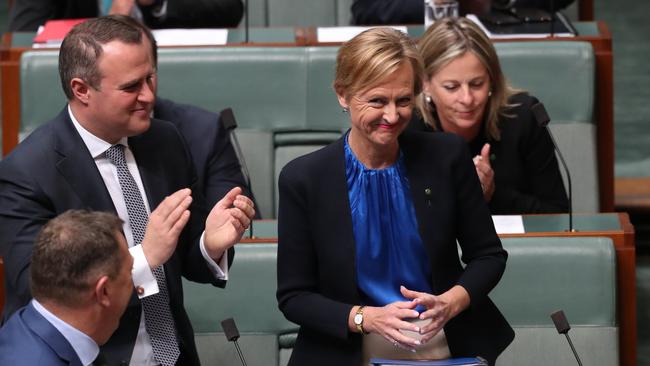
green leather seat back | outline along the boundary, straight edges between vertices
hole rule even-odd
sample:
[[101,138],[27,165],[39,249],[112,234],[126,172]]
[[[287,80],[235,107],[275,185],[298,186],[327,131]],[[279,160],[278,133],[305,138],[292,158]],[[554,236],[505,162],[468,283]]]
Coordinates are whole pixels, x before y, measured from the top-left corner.
[[223,289],[187,281],[183,281],[185,307],[194,328],[202,364],[209,365],[234,365],[239,362],[233,345],[228,342],[223,333],[220,322],[227,318],[234,318],[241,336],[240,343],[248,363],[252,365],[277,365],[279,361],[279,338],[281,334],[295,333],[299,327],[285,319],[283,315],[278,309],[275,294],[277,286],[276,266],[277,244],[246,244],[237,245],[234,263],[230,269],[227,287]]
[[338,51],[338,47],[310,47],[306,49],[308,59],[307,78],[308,82],[307,87],[307,127],[311,129],[321,129],[345,131],[350,127],[350,122],[349,115],[342,112],[342,108],[339,103],[333,87],[333,83],[335,76],[336,55]]
[[266,5],[268,13],[268,26],[347,26],[350,22],[350,7],[353,0],[266,0]]
[[351,24],[351,6],[354,0],[337,0],[337,25],[342,26],[346,26]]
[[573,207],[576,212],[599,212],[599,197],[597,147],[596,139],[597,129],[594,118],[595,84],[595,60],[592,45],[588,42],[573,42],[541,41],[539,42],[503,42],[495,44],[505,75],[514,86],[528,91],[544,103],[551,119],[550,129],[554,132],[558,145],[566,160],[572,175],[573,185],[580,188],[573,191]]
[[595,60],[592,45],[588,42],[576,42],[542,41],[540,42],[500,42],[495,44],[504,73],[511,83],[516,87],[528,90],[532,94],[538,97],[545,105],[554,124],[565,123],[594,123],[593,117],[595,94]]
[[516,331],[515,341],[499,358],[498,365],[561,365],[574,363],[572,354],[563,335],[558,334],[549,315],[560,309],[564,311],[572,327],[571,336],[584,363],[592,365],[618,365],[618,332],[616,314],[616,255],[610,238],[562,238],[546,237],[542,238],[502,238],[503,246],[509,253],[506,270],[501,280],[490,296]]
[[30,133],[42,124],[57,115],[63,108],[67,101],[61,86],[58,70],[58,51],[30,51],[22,54],[20,65],[21,104],[20,106],[21,120],[19,132],[19,140],[21,141]]
[[273,168],[274,164],[274,156],[273,133],[267,130],[261,130],[238,128],[236,131],[236,135],[240,144],[243,156],[248,168],[253,193],[257,203],[256,209],[260,214],[262,218],[270,218],[275,217],[274,204],[274,191],[275,187],[274,172]]
[[331,0],[267,0],[269,18],[269,26],[335,26],[337,17],[336,1]]
[[[250,27],[268,27],[268,10],[268,0],[247,0],[248,18],[249,16]],[[245,28],[245,17],[240,21],[239,28]]]
[[159,50],[159,94],[175,101],[190,103],[215,112],[231,106],[236,116],[239,127],[269,130],[285,128],[295,128],[304,124],[306,85],[306,62],[304,49],[299,47],[227,47],[223,48],[168,48]]

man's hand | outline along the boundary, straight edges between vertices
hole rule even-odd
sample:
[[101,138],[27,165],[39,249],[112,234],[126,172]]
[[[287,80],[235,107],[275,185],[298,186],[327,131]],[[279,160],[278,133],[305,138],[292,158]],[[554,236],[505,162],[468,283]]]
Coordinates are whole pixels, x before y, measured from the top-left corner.
[[227,193],[224,198],[217,202],[211,211],[206,221],[205,229],[204,242],[205,248],[211,258],[218,261],[226,250],[227,250],[239,241],[253,218],[255,213],[253,202],[247,197],[242,195],[242,188],[236,187]]
[[180,190],[165,198],[154,211],[150,214],[144,238],[141,244],[145,256],[150,267],[155,268],[165,263],[173,253],[176,248],[179,236],[189,219],[190,215],[189,207],[192,201],[191,190],[186,188]]

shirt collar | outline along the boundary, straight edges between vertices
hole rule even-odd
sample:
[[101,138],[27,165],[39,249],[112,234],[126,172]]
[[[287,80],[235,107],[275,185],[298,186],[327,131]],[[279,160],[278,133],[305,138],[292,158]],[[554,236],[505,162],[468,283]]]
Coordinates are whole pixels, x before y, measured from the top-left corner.
[[87,335],[63,321],[49,311],[39,303],[36,299],[32,299],[32,304],[36,311],[40,314],[57,329],[70,344],[78,356],[83,366],[84,365],[90,365],[96,358],[99,353],[99,347],[95,341]]
[[[70,105],[68,105],[68,112],[74,126],[77,131],[80,135],[84,143],[88,149],[93,159],[95,159],[102,155],[105,151],[113,145],[109,143],[94,135],[83,127],[76,118],[73,114]],[[128,140],[125,136],[117,143],[128,147]]]

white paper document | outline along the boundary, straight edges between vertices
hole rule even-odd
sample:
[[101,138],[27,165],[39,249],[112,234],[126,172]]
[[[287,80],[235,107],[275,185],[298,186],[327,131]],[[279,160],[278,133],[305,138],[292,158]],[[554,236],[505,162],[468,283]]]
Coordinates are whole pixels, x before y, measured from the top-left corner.
[[[334,43],[345,42],[349,40],[364,31],[375,27],[360,27],[319,27],[317,30],[317,39],[319,43]],[[389,26],[392,28],[396,29],[405,33],[407,33],[407,26]]]
[[228,31],[227,29],[160,29],[152,31],[157,42],[158,46],[190,46],[213,45],[224,45],[227,43]]
[[520,215],[493,215],[492,217],[495,228],[497,234],[524,234],[525,232],[522,216]]

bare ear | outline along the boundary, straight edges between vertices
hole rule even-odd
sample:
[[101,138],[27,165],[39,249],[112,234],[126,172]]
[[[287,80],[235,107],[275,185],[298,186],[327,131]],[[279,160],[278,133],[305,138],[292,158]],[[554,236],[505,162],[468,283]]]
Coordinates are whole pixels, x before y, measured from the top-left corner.
[[73,78],[70,82],[70,86],[72,91],[73,97],[78,100],[83,104],[87,104],[89,99],[89,92],[91,87],[83,80],[79,78]]
[[109,277],[105,275],[99,278],[96,283],[94,287],[95,298],[97,303],[105,307],[110,306],[111,302],[108,286]]
[[343,109],[348,110],[349,108],[349,106],[348,99],[343,91],[339,89],[337,89],[336,92],[338,100],[340,105]]

